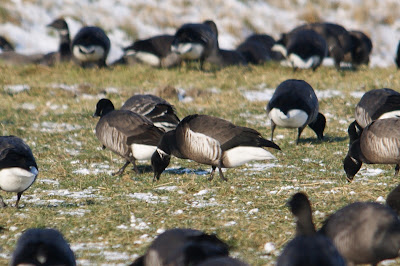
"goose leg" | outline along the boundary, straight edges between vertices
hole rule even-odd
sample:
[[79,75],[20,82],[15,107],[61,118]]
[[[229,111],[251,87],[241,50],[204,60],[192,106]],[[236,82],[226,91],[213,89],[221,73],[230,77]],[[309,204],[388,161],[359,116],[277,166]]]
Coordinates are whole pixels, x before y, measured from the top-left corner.
[[4,201],[2,197],[0,195],[0,201],[1,199],[0,204],[0,208],[8,207],[7,206],[7,205]]
[[122,175],[126,167],[129,165],[130,161],[128,161],[116,172],[111,174],[114,176],[117,175]]
[[296,144],[297,146],[299,143],[300,136],[305,127],[301,127],[299,128],[298,129],[298,134]]
[[220,177],[223,181],[227,181],[227,178],[225,178],[222,171],[222,167],[219,167],[219,173]]
[[398,164],[396,164],[395,171],[395,176],[397,176],[399,172],[400,168],[400,165]]
[[216,166],[212,166],[212,170],[210,174],[210,177],[208,179],[210,182],[213,178],[213,176],[216,169]]
[[273,141],[273,137],[274,131],[276,127],[276,125],[272,120],[271,118],[271,141]]
[[17,197],[16,206],[14,207],[18,208],[18,205],[23,192],[19,192],[17,193]]
[[133,170],[138,174],[139,174],[139,169],[138,169],[136,164],[135,161],[136,160],[132,160],[131,162],[133,166]]

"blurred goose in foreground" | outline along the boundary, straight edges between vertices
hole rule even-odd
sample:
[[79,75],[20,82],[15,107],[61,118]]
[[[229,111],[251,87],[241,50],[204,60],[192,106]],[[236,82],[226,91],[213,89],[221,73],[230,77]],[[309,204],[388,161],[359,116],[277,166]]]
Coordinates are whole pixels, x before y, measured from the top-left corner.
[[126,163],[115,173],[112,175],[122,175],[126,167],[131,163],[133,164],[133,168],[138,174],[138,170],[135,161],[138,160],[149,160],[156,149],[157,145],[164,133],[164,131],[158,128],[147,118],[139,114],[126,110],[114,110],[114,106],[110,100],[106,99],[100,99],[96,106],[96,110],[93,116],[99,116],[100,118],[96,126],[96,135],[99,140],[103,144],[103,148],[107,148],[125,159]]
[[344,169],[347,176],[347,180],[351,182],[356,174],[362,166],[362,163],[371,164],[395,164],[395,176],[397,176],[400,168],[400,118],[389,118],[385,119],[379,119],[374,121],[363,130],[360,138],[355,140],[350,146],[347,155],[344,160]]
[[97,65],[99,67],[105,67],[108,54],[110,50],[110,41],[104,30],[98,27],[92,26],[87,26],[80,29],[79,31],[75,36],[72,42],[71,47],[72,52],[75,58],[82,67],[89,67],[93,65]]
[[207,234],[201,231],[192,229],[184,229],[179,228],[168,230],[158,236],[149,247],[145,254],[134,261],[130,266],[137,266],[142,265],[146,266],[161,265],[196,265],[210,258],[219,257],[221,256],[226,257],[229,253],[228,246],[214,235]]
[[171,155],[184,159],[189,159],[204,164],[213,166],[209,180],[212,180],[216,168],[218,168],[221,180],[227,180],[222,173],[222,168],[229,168],[238,166],[253,160],[259,160],[276,159],[271,153],[262,147],[269,147],[280,150],[279,146],[272,142],[262,137],[260,133],[255,130],[250,128],[237,126],[225,120],[211,116],[194,114],[186,117],[179,123],[176,129],[168,132],[163,136],[156,150],[151,159],[152,165],[154,172],[154,180],[158,180],[161,174],[169,164]]
[[358,202],[347,205],[327,218],[319,232],[331,239],[341,255],[346,259],[347,265],[364,264],[376,265],[381,261],[398,257],[400,249],[400,221],[396,213],[390,208],[384,205],[373,202]]
[[154,125],[165,130],[166,132],[176,128],[180,120],[175,113],[174,107],[170,103],[163,99],[154,95],[148,94],[139,94],[131,97],[125,102],[121,108],[121,110],[129,110],[145,116],[152,121]]
[[307,125],[316,133],[319,140],[323,140],[323,133],[325,128],[326,122],[325,116],[319,112],[319,106],[318,99],[312,87],[308,83],[303,80],[298,80],[290,79],[283,82],[278,86],[266,107],[267,116],[271,119],[271,139],[273,142],[273,136],[276,125],[287,128],[298,128],[298,135],[296,143],[298,144],[302,132]]
[[365,93],[360,100],[355,109],[355,121],[350,124],[348,129],[348,133],[350,138],[350,144],[360,137],[363,129],[374,120],[395,117],[400,117],[400,93],[391,89],[387,88],[380,89],[371,90]]
[[[27,190],[33,183],[35,181],[38,174],[38,168],[35,159],[29,146],[21,139],[15,136],[0,136],[0,189],[7,192],[17,192],[17,197],[16,206],[18,209],[18,205],[23,192]],[[2,197],[0,195],[0,208],[6,206],[6,205]]]
[[320,234],[317,234],[312,219],[312,212],[309,200],[305,194],[301,193],[297,193],[289,200],[288,204],[292,213],[296,218],[296,237],[287,244],[277,261],[277,266],[290,266],[294,265],[301,266],[318,266],[322,265],[329,266],[335,266],[346,265],[345,261],[333,244],[331,240],[325,236]]
[[34,229],[29,229],[22,234],[18,240],[16,247],[11,257],[9,266],[28,265],[44,266],[47,265],[56,265],[75,266],[76,264],[74,253],[60,232],[54,229],[46,229],[32,228]]
[[396,212],[397,212],[398,215],[400,215],[400,185],[397,185],[388,195],[386,199],[386,204]]

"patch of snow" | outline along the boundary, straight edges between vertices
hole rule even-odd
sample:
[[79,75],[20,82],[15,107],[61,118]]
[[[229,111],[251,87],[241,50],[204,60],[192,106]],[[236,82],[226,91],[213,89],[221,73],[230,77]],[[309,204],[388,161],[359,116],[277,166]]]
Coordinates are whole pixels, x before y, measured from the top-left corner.
[[36,105],[32,103],[24,103],[20,105],[20,108],[24,110],[31,110],[29,111],[34,110],[36,109]]
[[86,213],[90,213],[90,210],[79,209],[79,210],[69,211],[65,211],[61,210],[57,212],[61,215],[63,215],[78,216],[83,217]]
[[204,190],[200,190],[198,193],[192,194],[195,196],[201,196],[206,194],[209,193],[209,190],[205,189]]
[[127,195],[129,197],[140,200],[144,201],[147,203],[155,204],[160,203],[167,203],[168,199],[168,197],[166,196],[159,197],[159,196],[154,195],[151,193],[131,193]]
[[134,214],[131,214],[130,223],[130,225],[133,229],[138,230],[145,230],[149,229],[149,228],[148,224],[143,221],[142,219],[138,218],[136,218]]
[[361,99],[362,97],[365,93],[366,92],[362,92],[354,91],[350,93],[350,95],[351,97]]
[[66,123],[59,123],[46,121],[44,122],[40,123],[42,124],[34,123],[32,125],[33,129],[38,130],[41,132],[56,133],[68,132],[82,129],[82,126],[78,125],[73,125]]
[[276,248],[274,243],[270,242],[268,242],[264,245],[264,249],[265,253],[270,254],[275,251]]
[[386,203],[386,199],[384,197],[380,196],[376,199],[376,203],[377,202],[384,204]]
[[226,223],[225,222],[224,226],[228,226],[226,227],[236,225],[238,223],[235,221],[231,221]]
[[341,96],[344,94],[340,91],[336,90],[315,90],[316,95],[319,100],[324,99],[336,97]]
[[21,92],[30,90],[30,86],[26,84],[19,84],[17,85],[7,85],[3,86],[4,91],[7,93],[12,94],[16,94]]
[[176,186],[163,186],[155,188],[158,190],[173,191],[177,190],[179,188]]

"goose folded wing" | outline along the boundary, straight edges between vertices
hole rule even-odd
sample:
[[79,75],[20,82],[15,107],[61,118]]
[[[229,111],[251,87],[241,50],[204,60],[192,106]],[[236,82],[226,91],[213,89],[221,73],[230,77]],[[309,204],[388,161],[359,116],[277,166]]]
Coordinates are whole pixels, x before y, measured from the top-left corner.
[[253,129],[244,127],[236,127],[232,132],[231,138],[227,139],[223,142],[221,142],[221,148],[225,151],[235,147],[241,146],[260,147],[270,147],[275,149],[280,150],[280,147],[273,142],[266,139],[261,136],[260,133]]
[[397,110],[400,110],[400,94],[398,95],[392,95],[389,97],[387,99],[384,104],[381,104],[381,107],[372,114],[370,114],[372,119],[373,120],[374,120],[378,119],[381,115],[385,113],[390,112]]

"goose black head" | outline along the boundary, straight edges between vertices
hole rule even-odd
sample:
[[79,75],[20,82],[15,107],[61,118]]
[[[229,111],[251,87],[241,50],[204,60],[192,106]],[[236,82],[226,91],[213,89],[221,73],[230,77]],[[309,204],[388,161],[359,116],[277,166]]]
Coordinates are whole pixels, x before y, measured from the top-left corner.
[[157,180],[159,180],[160,176],[169,164],[170,162],[170,158],[171,156],[162,150],[158,148],[157,149],[152,156],[151,161],[152,166],[154,173],[153,182]]
[[96,105],[96,110],[94,114],[93,113],[93,117],[102,117],[108,113],[114,110],[115,110],[115,108],[112,102],[108,99],[102,98],[104,99],[99,100]]
[[351,156],[349,151],[349,153],[345,158],[343,162],[344,170],[345,172],[347,177],[346,178],[348,182],[352,182],[352,181],[354,177],[361,167],[362,166],[362,162]]
[[359,124],[355,121],[354,121],[349,125],[348,129],[348,133],[350,140],[349,145],[351,145],[355,140],[359,139],[363,130]]
[[67,30],[67,31],[69,30],[68,26],[66,22],[63,18],[59,18],[55,20],[54,21],[47,25],[47,27],[50,27],[55,29],[59,31]]
[[326,119],[324,115],[320,113],[318,113],[316,120],[312,123],[309,124],[309,126],[316,134],[319,140],[323,140],[323,134],[326,124]]

